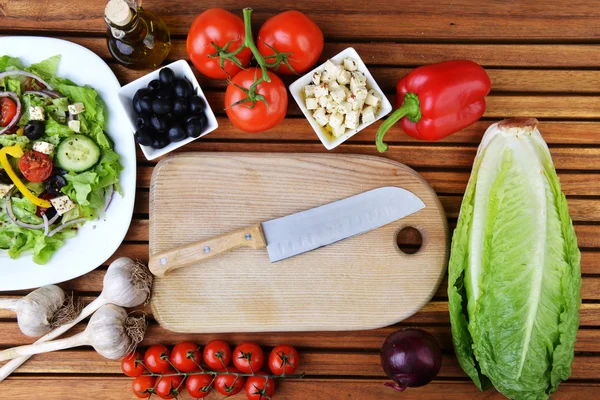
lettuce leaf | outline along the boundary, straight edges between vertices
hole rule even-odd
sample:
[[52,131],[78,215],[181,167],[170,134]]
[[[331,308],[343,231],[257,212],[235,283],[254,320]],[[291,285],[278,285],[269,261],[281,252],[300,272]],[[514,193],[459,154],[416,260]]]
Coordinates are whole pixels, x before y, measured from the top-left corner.
[[35,74],[39,76],[44,80],[48,80],[54,77],[57,73],[58,67],[61,57],[60,55],[56,55],[40,62],[35,64],[31,64],[26,70]]
[[566,202],[547,147],[537,129],[532,126],[503,127],[496,124],[489,128],[480,147],[463,202],[451,249],[448,295],[454,345],[460,364],[480,389],[485,389],[488,380],[503,394],[512,399],[546,399],[556,390],[560,382],[568,378],[573,357],[575,337],[579,323],[580,287],[580,257],[575,234]]
[[11,57],[7,55],[5,55],[0,57],[0,72],[4,72],[8,70],[15,69],[23,69],[24,65],[23,64],[19,58]]

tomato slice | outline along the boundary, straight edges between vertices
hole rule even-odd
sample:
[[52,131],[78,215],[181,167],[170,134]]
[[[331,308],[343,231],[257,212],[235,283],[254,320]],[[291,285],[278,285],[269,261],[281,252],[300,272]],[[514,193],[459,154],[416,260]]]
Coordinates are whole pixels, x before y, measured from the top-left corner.
[[33,150],[24,154],[19,161],[19,168],[24,177],[31,182],[42,182],[51,175],[53,167],[51,158],[47,155],[37,151]]
[[0,126],[6,126],[12,121],[15,116],[17,111],[17,107],[15,102],[9,98],[3,96],[0,100]]

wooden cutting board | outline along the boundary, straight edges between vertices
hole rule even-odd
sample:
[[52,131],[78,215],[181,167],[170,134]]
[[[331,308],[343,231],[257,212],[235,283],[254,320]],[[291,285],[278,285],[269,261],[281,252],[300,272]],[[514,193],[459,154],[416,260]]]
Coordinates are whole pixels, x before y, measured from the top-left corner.
[[[154,316],[162,326],[172,331],[204,333],[273,331],[346,330],[371,329],[393,324],[412,315],[431,299],[444,275],[448,256],[448,227],[445,213],[434,191],[418,173],[403,164],[373,156],[329,154],[189,153],[168,157],[158,164],[153,173],[150,192],[150,254],[155,253],[264,221],[301,211],[383,186],[398,186],[411,191],[421,198],[427,207],[412,215],[380,228],[295,257],[271,264],[266,250],[239,249],[191,267],[183,268],[155,280],[152,302]],[[422,248],[415,254],[405,254],[397,247],[397,233],[406,226],[417,227],[423,238]]]

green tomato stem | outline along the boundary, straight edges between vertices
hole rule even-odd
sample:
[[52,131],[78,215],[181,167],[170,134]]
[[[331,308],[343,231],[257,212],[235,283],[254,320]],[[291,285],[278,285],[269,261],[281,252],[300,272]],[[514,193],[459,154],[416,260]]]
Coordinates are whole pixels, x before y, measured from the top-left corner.
[[388,150],[388,145],[382,141],[386,132],[397,122],[404,117],[406,117],[412,122],[417,122],[421,119],[420,104],[419,100],[416,94],[408,92],[405,97],[404,103],[385,120],[380,126],[376,135],[376,145],[379,152],[384,152]]
[[263,81],[270,82],[271,80],[268,74],[267,64],[264,58],[260,53],[254,42],[252,34],[251,23],[251,18],[252,8],[247,7],[243,9],[243,13],[245,30],[244,46],[250,49],[253,55],[256,60],[262,71],[262,77]]

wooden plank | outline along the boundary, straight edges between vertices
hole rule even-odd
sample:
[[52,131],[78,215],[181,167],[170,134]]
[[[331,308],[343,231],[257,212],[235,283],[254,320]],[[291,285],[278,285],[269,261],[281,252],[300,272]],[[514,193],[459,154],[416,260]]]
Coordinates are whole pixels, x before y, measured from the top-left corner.
[[[349,6],[336,5],[335,10],[327,7],[327,1],[320,1],[318,6],[310,2],[303,6],[297,2],[277,3],[277,9],[301,8],[320,26],[326,38],[357,38],[405,40],[479,40],[496,41],[505,40],[520,41],[525,40],[548,41],[593,41],[599,37],[595,26],[598,16],[598,9],[591,4],[583,1],[570,3],[568,8],[560,7],[560,3],[537,1],[509,3],[474,3],[467,0],[437,2],[429,0],[399,10],[382,1],[372,8],[357,7],[349,2]],[[102,19],[105,2],[101,0],[82,2],[67,8],[55,7],[41,0],[24,2],[7,2],[3,10],[11,30],[28,31],[47,31],[80,32],[104,34],[106,28]],[[200,10],[185,3],[172,4],[167,2],[149,4],[147,7],[163,17],[173,35],[178,36],[186,35],[190,25]],[[257,10],[253,14],[253,25],[256,33],[262,23],[277,12],[269,2],[257,1],[252,6]],[[222,2],[204,2],[203,8],[222,6]],[[237,14],[241,14],[240,5],[231,1],[230,6]]]
[[[93,398],[101,398],[105,400],[120,400],[133,397],[130,393],[132,378],[124,377],[57,377],[49,376],[35,377],[20,376],[8,378],[3,384],[3,395],[7,398],[19,400],[36,398],[43,392],[45,400],[55,400]],[[286,380],[278,383],[276,398],[290,400],[305,400],[308,392],[312,400],[351,399],[398,400],[398,393],[392,389],[383,385],[386,380],[376,379],[325,379],[306,378],[298,380]],[[445,400],[484,399],[502,400],[504,396],[492,389],[482,394],[471,381],[449,381],[437,380],[421,388],[411,388],[402,394],[402,398],[408,400],[421,400],[425,398],[437,399],[442,392]],[[594,398],[600,388],[600,384],[591,383],[564,382],[553,397],[562,400],[579,400],[583,398]],[[220,394],[213,392],[204,398],[208,400],[223,399]],[[233,400],[247,399],[243,392],[229,398]],[[191,397],[186,393],[180,399],[187,400]]]

